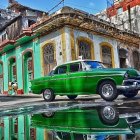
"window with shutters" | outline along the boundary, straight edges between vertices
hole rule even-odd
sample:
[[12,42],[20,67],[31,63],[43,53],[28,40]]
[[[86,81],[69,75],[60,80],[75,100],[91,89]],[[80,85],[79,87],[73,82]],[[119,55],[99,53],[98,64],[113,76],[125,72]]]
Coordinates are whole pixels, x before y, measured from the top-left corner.
[[43,53],[44,67],[44,75],[47,75],[56,65],[56,61],[54,56],[55,52],[53,44],[48,44],[44,46],[43,49]]
[[105,66],[109,68],[113,67],[112,64],[112,57],[111,48],[107,46],[101,46],[101,52],[102,56],[100,57],[102,57],[102,61]]

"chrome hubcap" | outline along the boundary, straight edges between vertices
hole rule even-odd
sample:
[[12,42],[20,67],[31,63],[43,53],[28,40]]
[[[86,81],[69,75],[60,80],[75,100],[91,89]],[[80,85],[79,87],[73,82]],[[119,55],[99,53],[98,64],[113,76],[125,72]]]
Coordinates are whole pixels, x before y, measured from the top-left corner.
[[51,95],[51,91],[48,89],[47,88],[44,92],[44,98],[46,99],[50,99]]
[[108,120],[113,120],[115,117],[115,111],[112,107],[108,106],[104,108],[103,113],[104,117]]
[[102,88],[102,92],[103,96],[108,97],[110,97],[113,93],[113,87],[109,84],[105,84]]
[[53,112],[45,112],[44,115],[48,117],[51,117],[53,114]]

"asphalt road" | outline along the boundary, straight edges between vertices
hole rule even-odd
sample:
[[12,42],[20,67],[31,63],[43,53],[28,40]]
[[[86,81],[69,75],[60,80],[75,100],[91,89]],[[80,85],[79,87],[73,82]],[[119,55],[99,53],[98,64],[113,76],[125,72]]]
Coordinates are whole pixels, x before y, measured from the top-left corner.
[[119,95],[118,97],[115,101],[111,102],[107,102],[100,98],[100,96],[98,95],[86,96],[88,95],[78,96],[79,97],[75,99],[77,100],[70,100],[65,96],[56,96],[56,97],[55,101],[51,102],[46,102],[41,95],[37,95],[31,94],[29,95],[18,95],[20,96],[15,95],[3,96],[5,95],[0,95],[0,110],[12,109],[17,108],[31,106],[37,105],[35,106],[46,105],[61,104],[74,103],[84,103],[88,104],[89,103],[95,105],[98,103],[99,104],[110,104],[110,105],[118,103],[131,103],[135,102],[140,103],[140,94],[139,94],[135,97],[130,99],[123,97],[125,96]]

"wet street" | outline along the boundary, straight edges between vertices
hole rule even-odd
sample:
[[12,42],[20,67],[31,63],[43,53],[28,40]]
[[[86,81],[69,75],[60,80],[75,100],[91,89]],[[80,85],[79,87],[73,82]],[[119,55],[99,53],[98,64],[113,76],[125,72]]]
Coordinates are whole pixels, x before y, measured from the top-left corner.
[[43,100],[42,96],[30,95],[32,96],[1,96],[0,101],[0,140],[62,140],[128,140],[140,140],[140,95],[138,95],[132,99],[128,99],[121,96],[113,102],[107,102],[103,100],[98,96],[81,96],[74,100],[68,100],[67,97],[62,97],[58,96],[54,102],[48,103]]

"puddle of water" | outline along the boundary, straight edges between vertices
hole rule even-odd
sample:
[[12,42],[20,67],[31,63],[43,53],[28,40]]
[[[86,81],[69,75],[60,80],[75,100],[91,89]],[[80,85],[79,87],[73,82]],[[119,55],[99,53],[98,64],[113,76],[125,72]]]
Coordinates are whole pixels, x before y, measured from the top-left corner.
[[1,116],[0,121],[0,140],[140,140],[140,106],[135,106],[135,104],[128,106],[121,104],[117,104],[115,105],[106,103],[106,104],[99,105],[98,103],[95,104],[83,102],[81,103],[74,102],[72,103],[55,103],[50,105],[46,104],[40,105],[28,106],[20,108],[16,108],[7,110],[1,110],[0,115]]

